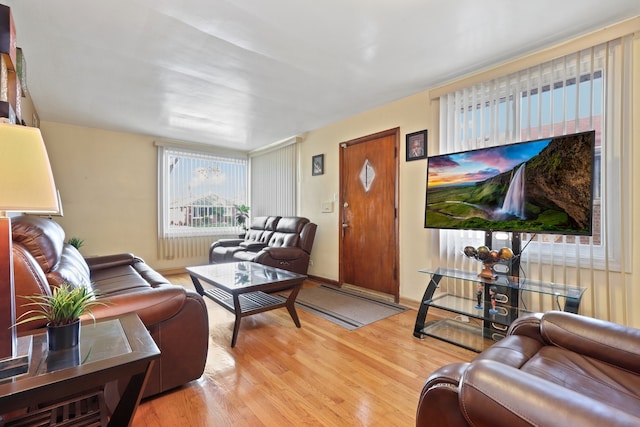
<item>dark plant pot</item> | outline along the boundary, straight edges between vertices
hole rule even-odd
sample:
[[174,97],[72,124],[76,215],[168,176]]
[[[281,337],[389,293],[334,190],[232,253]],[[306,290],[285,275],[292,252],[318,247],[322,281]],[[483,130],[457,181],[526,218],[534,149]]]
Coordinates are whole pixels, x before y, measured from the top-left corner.
[[50,350],[47,358],[46,359],[46,372],[52,372],[63,369],[74,367],[80,365],[80,352],[81,346],[77,344],[77,346],[70,348],[59,350]]
[[48,346],[50,351],[56,351],[75,347],[79,344],[80,328],[80,321],[78,320],[70,324],[61,326],[47,326]]

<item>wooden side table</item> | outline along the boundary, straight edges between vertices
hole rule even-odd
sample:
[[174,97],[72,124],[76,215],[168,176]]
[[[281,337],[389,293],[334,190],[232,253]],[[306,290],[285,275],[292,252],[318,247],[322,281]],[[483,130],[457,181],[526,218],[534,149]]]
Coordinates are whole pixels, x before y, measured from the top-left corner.
[[[116,379],[130,378],[122,396],[108,421],[109,426],[129,426],[139,403],[151,369],[160,352],[147,330],[136,314],[128,314],[121,317],[82,323],[80,343],[77,348],[49,353],[45,332],[23,337],[18,340],[32,343],[29,371],[25,374],[8,378],[0,382],[0,412],[5,414],[28,407],[30,412],[13,419],[9,418],[4,420],[6,426],[28,417],[55,418],[71,416],[69,423],[77,423],[77,416],[87,416],[87,421],[82,425],[103,425],[106,417],[103,401],[99,404],[100,408],[92,413],[82,414],[81,406],[87,403],[79,401],[93,397],[102,398],[101,394],[105,384]],[[55,425],[66,425],[62,422]]]

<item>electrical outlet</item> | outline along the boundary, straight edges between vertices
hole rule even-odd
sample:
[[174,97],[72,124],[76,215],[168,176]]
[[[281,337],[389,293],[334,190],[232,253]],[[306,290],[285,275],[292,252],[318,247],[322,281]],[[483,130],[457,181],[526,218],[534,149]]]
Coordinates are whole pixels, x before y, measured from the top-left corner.
[[309,261],[309,266],[313,266],[314,265],[314,261],[312,260]]

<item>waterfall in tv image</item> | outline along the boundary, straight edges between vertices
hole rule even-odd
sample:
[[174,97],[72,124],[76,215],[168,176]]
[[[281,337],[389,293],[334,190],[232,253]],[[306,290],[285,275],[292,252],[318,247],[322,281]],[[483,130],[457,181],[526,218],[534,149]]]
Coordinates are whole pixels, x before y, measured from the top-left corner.
[[591,235],[592,227],[593,179],[595,132],[590,131],[538,140],[428,157],[428,164],[425,221],[426,228],[463,229],[580,235]]
[[513,215],[521,219],[526,219],[525,214],[525,169],[526,163],[519,166],[510,183],[500,212],[509,215]]

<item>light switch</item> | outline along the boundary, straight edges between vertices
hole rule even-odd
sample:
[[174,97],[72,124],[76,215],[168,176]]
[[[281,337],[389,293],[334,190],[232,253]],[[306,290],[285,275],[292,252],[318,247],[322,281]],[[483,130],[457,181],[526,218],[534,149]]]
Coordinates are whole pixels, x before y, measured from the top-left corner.
[[333,201],[325,201],[327,202],[322,202],[321,207],[321,212],[324,213],[332,213],[333,211]]

